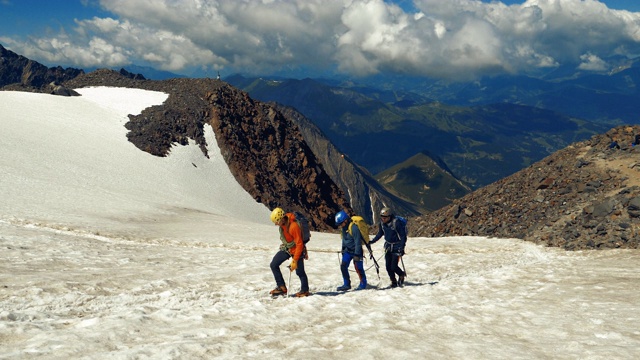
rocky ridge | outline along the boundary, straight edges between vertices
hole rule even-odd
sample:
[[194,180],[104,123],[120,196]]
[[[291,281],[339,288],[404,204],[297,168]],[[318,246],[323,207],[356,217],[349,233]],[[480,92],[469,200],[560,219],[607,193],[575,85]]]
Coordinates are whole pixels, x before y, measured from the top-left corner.
[[226,85],[206,95],[206,99],[212,105],[210,123],[213,127],[224,157],[232,172],[238,181],[255,199],[271,208],[284,205],[286,209],[298,209],[311,216],[312,224],[316,229],[328,230],[334,226],[333,215],[342,208],[351,209],[342,191],[333,181],[315,154],[305,141],[297,125],[271,105],[254,101],[246,93]]
[[59,84],[85,73],[83,70],[70,68],[64,69],[61,66],[49,68],[39,63],[8,50],[0,44],[0,88],[7,90],[50,93],[57,95],[70,96],[78,94],[67,88]]
[[640,133],[640,126],[618,126],[604,134],[594,136],[588,140],[575,143],[512,175],[475,191],[432,213],[412,219],[409,231],[410,236],[423,237],[459,236],[465,235],[523,239],[548,246],[560,247],[569,250],[617,248],[640,248],[640,145],[634,147],[635,136]]

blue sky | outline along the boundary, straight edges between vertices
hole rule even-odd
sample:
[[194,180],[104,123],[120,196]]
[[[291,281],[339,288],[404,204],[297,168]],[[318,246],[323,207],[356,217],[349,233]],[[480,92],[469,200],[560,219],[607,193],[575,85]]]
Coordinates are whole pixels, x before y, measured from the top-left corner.
[[573,66],[585,71],[606,71],[615,65],[609,59],[614,56],[636,57],[640,52],[640,0],[537,0],[517,1],[439,0],[199,0],[64,0],[0,0],[0,44],[17,53],[50,66],[58,65],[82,68],[123,67],[133,64],[184,74],[221,72],[226,73],[265,74],[307,71],[311,74],[332,72],[356,77],[390,73],[458,80],[503,73],[527,73],[560,66]]
[[[623,10],[636,11],[640,11],[640,1],[636,0],[601,0],[600,2],[605,4],[608,8],[612,9]],[[521,4],[525,2],[521,0],[503,0],[502,2],[508,5],[515,4]],[[490,1],[482,1],[488,3],[492,1]]]
[[109,16],[109,13],[101,10],[97,3],[92,6],[84,6],[81,1],[77,0],[52,1],[50,0],[0,0],[0,35],[29,35],[38,36],[44,34],[50,30],[58,30],[63,27],[69,29],[74,26],[74,19],[90,18],[94,16]]

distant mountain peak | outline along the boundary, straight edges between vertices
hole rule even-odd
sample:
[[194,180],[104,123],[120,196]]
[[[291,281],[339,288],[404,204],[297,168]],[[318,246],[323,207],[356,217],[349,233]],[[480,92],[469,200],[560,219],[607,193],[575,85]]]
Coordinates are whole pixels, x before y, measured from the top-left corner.
[[436,210],[451,203],[452,200],[463,196],[471,191],[471,187],[458,179],[449,171],[441,160],[433,158],[429,152],[422,151],[407,159],[376,175],[375,178],[395,195],[417,204],[426,212]]

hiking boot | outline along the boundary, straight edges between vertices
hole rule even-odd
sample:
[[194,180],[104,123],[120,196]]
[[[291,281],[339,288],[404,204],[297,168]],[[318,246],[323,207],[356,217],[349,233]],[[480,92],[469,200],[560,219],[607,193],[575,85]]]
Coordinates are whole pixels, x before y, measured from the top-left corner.
[[365,283],[360,283],[360,284],[357,288],[356,290],[363,290],[367,288],[367,284]]
[[286,286],[282,285],[283,286],[278,286],[274,289],[270,291],[270,293],[272,296],[285,295],[287,294],[287,290]]
[[302,291],[298,292],[293,296],[298,297],[306,297],[310,295],[311,295],[309,291]]
[[403,286],[404,284],[405,279],[405,275],[400,275],[398,280],[398,284],[399,286]]
[[350,287],[352,286],[345,284],[339,287],[337,287],[337,291],[346,291],[352,288]]
[[394,280],[391,284],[391,288],[395,288],[398,287],[398,283],[395,281]]

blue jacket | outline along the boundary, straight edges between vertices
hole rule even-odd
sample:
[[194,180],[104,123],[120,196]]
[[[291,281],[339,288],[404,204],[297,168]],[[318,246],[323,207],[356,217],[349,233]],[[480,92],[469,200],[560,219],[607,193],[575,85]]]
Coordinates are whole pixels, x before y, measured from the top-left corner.
[[378,227],[378,232],[370,242],[370,244],[374,243],[384,236],[385,242],[385,249],[391,252],[399,252],[404,253],[404,251],[407,239],[407,232],[406,227],[403,222],[399,220],[394,216],[387,224],[386,224],[381,221]]
[[[363,248],[362,250],[363,241],[362,236],[357,226],[350,221],[346,226],[341,228],[342,240],[342,251],[352,254],[353,256],[357,256],[362,258],[363,254]],[[354,232],[352,236],[348,231],[349,226],[353,226],[352,232]]]

